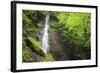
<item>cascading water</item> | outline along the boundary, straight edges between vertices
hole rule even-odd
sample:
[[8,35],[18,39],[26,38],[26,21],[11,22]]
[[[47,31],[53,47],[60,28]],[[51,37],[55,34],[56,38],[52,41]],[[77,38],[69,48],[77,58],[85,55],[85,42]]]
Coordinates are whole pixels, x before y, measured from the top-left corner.
[[43,50],[46,55],[48,50],[49,50],[48,39],[48,31],[49,25],[48,24],[49,20],[49,16],[48,14],[45,18],[45,24],[43,32],[42,45],[42,50]]

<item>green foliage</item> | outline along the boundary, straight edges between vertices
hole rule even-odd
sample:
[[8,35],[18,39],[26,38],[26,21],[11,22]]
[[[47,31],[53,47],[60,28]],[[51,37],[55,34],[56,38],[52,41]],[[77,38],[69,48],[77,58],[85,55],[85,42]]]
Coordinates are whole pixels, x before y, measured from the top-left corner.
[[38,52],[40,52],[42,49],[41,43],[35,39],[31,37],[28,37],[28,40],[30,40],[32,44],[33,45],[34,45],[35,50]]
[[48,61],[55,61],[54,57],[50,54],[46,54],[48,55],[45,55],[45,59],[43,60]]
[[32,25],[32,21],[24,14],[22,16],[23,20],[23,24],[24,23],[27,25]]
[[[56,29],[57,29],[60,34],[62,38],[62,40],[66,46],[67,45],[70,49],[71,47],[74,51],[73,55],[76,56],[76,59],[81,58],[79,59],[89,58],[90,55],[88,55],[90,50],[89,51],[90,47],[90,41],[89,43],[90,39],[90,14],[88,13],[77,13],[73,12],[75,13],[69,13],[65,14],[67,13],[62,13],[59,15],[58,16],[59,22]],[[76,50],[76,54],[75,52]],[[78,57],[77,55],[78,53]]]
[[31,50],[28,48],[24,48],[22,54],[23,63],[24,62],[31,62],[32,61],[32,57]]
[[[32,57],[35,57],[34,61],[39,60],[37,59],[38,55],[43,56],[44,54],[41,48],[41,42],[40,42],[38,37],[40,36],[40,33],[39,35],[41,28],[44,26],[42,25],[44,22],[44,14],[42,12],[30,10],[23,10],[22,13],[23,29],[23,52],[22,50],[23,56],[23,60],[24,58],[23,62],[25,62],[30,61],[31,57],[29,56],[32,55]],[[29,51],[24,48],[28,48],[30,51]],[[30,54],[28,53],[30,52]],[[37,35],[38,33],[38,36]]]

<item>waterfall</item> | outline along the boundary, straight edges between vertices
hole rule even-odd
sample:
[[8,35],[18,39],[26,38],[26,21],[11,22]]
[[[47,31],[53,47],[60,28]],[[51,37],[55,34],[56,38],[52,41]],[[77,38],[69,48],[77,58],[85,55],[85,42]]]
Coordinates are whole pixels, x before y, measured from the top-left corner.
[[49,16],[48,14],[45,18],[45,24],[43,32],[42,43],[42,50],[43,50],[46,55],[48,50],[49,50],[48,39],[48,31],[49,25],[48,24],[49,20]]

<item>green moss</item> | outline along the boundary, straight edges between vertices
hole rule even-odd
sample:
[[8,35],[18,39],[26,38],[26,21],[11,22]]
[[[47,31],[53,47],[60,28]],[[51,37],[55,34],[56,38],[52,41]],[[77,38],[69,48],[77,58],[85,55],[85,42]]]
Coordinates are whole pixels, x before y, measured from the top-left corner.
[[44,60],[47,61],[55,61],[54,57],[50,54],[46,54],[48,55],[45,55]]
[[34,47],[37,52],[38,50],[38,52],[42,50],[42,46],[40,42],[35,39],[31,37],[28,37],[28,41],[29,39],[30,41]]
[[24,14],[22,15],[23,21],[24,23],[30,25],[32,24],[32,21]]
[[30,36],[34,36],[36,32],[36,29],[34,28],[27,28],[23,30],[23,33],[26,35]]
[[23,59],[22,57],[23,61],[24,62],[31,62],[32,61],[32,57],[31,50],[28,48],[23,48],[22,55]]

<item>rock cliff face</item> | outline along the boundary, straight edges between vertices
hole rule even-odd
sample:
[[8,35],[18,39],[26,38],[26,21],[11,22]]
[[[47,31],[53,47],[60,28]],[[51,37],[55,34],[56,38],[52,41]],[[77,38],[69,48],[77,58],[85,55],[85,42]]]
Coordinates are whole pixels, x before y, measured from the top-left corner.
[[55,29],[55,28],[52,27],[56,25],[51,24],[53,25],[49,28],[49,41],[50,49],[50,53],[54,56],[57,61],[61,61],[59,60],[63,61],[61,60],[67,60],[67,57],[63,49],[62,50],[63,47],[61,41],[61,39],[58,33]]

